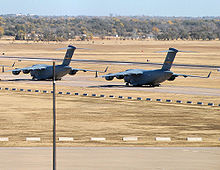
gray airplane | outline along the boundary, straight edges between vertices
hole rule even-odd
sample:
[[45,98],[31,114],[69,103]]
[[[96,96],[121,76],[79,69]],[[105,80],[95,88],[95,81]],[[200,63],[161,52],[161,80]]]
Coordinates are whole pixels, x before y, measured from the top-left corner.
[[138,86],[146,85],[153,86],[159,86],[160,84],[161,83],[167,80],[170,81],[174,81],[175,78],[179,76],[187,77],[191,77],[208,78],[210,77],[211,72],[209,73],[207,77],[196,76],[194,75],[177,74],[170,71],[172,64],[177,53],[178,52],[184,52],[182,51],[178,51],[177,49],[173,48],[169,48],[168,52],[163,65],[161,69],[152,70],[134,69],[129,69],[125,71],[116,73],[110,73],[106,75],[100,76],[102,77],[109,81],[113,80],[115,76],[118,79],[124,79],[125,82],[128,87],[129,85]]
[[[107,71],[107,67],[105,71],[101,71],[84,69],[73,68],[69,66],[70,62],[75,50],[77,49],[76,47],[69,45],[66,52],[63,62],[61,65],[56,65],[55,68],[55,78],[56,80],[60,80],[61,78],[67,74],[74,75],[79,71],[88,72],[86,71],[92,72],[96,72],[96,76],[97,74],[97,72],[102,72],[102,73]],[[37,80],[43,80],[52,79],[53,77],[53,66],[51,65],[41,64],[37,64],[30,67],[21,68],[17,68],[13,70],[9,70],[15,75],[19,75],[21,71],[25,74],[31,73],[32,79]]]

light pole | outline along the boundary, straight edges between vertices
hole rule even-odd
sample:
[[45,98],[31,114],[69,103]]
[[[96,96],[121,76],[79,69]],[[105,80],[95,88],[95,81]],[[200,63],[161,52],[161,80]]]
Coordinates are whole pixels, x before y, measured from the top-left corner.
[[55,63],[53,60],[53,170],[56,170],[56,106],[55,93],[56,95],[55,88]]

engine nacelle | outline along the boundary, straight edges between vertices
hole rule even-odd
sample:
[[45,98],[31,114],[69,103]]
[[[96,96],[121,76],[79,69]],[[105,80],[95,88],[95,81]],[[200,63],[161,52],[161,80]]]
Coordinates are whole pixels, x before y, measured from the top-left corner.
[[174,81],[176,77],[177,76],[172,75],[168,80],[169,81]]
[[124,75],[117,75],[116,78],[119,79],[123,79],[124,77]]
[[71,70],[69,73],[69,75],[74,75],[79,71],[77,70]]
[[23,73],[26,74],[30,73],[30,70],[23,70]]
[[12,74],[15,75],[19,75],[21,71],[12,71]]
[[107,76],[104,78],[108,81],[110,81],[114,79],[114,77],[112,76]]

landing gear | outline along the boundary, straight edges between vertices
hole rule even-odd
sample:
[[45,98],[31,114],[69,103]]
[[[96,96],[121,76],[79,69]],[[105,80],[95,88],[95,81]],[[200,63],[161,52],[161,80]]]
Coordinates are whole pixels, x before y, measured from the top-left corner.
[[130,83],[126,82],[126,86],[129,86],[129,84]]
[[158,87],[162,84],[155,84],[154,87]]
[[148,86],[152,87],[159,87],[161,85],[159,84],[152,84]]
[[133,87],[142,87],[142,85],[138,85],[140,84],[136,85],[133,85]]

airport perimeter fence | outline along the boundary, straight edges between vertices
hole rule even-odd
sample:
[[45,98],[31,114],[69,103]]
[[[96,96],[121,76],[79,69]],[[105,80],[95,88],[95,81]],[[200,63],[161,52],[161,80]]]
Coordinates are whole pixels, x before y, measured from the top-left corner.
[[[205,103],[201,101],[195,102],[189,100],[185,102],[181,100],[176,100],[174,101],[170,99],[163,100],[159,98],[158,98],[154,100],[151,98],[134,97],[130,96],[127,97],[119,95],[119,96],[110,95],[100,94],[93,94],[89,95],[88,93],[84,93],[80,94],[79,92],[72,92],[74,93],[68,92],[64,92],[61,91],[57,92],[57,95],[68,95],[77,96],[88,97],[105,98],[129,100],[144,101],[153,102],[157,102],[162,103],[160,102],[167,103],[186,104],[190,105],[195,104],[193,105],[204,106],[215,106],[220,107],[220,104],[216,104],[212,102],[208,102],[207,104],[203,104]],[[50,94],[48,93],[53,93],[53,91],[44,90],[40,90],[36,89],[35,90],[31,89],[26,89],[20,88],[22,89],[14,88],[4,87],[0,87],[0,90],[10,91],[17,92],[24,92],[31,93],[29,92],[36,93],[45,93]]]

